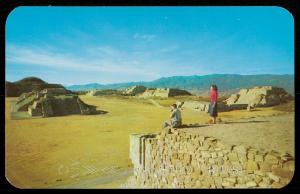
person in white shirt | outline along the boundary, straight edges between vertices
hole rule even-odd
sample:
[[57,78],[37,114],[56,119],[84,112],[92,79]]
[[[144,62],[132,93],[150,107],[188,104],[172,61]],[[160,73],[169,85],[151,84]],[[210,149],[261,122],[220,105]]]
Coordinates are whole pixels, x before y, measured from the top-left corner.
[[170,120],[164,122],[163,127],[163,129],[167,127],[175,128],[181,126],[182,124],[182,122],[181,111],[178,109],[176,104],[172,104],[170,108],[171,108]]

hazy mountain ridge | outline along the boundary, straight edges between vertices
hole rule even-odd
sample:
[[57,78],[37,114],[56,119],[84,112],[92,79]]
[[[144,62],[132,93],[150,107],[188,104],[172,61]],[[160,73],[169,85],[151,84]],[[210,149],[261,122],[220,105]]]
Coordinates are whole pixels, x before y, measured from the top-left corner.
[[58,84],[48,83],[41,79],[36,77],[28,77],[24,78],[15,82],[11,82],[7,81],[5,82],[6,96],[11,97],[17,97],[26,92],[30,92],[34,90],[38,91],[47,88],[65,88],[60,84]]
[[177,88],[191,91],[194,93],[202,93],[208,91],[211,84],[216,84],[219,88],[220,93],[231,93],[241,88],[248,88],[256,86],[263,86],[267,85],[281,87],[294,96],[294,75],[287,75],[289,74],[281,75],[264,74],[258,75],[250,75],[228,74],[212,74],[210,75],[206,75],[200,76],[196,75],[190,76],[183,76],[163,77],[153,81],[145,82],[130,82],[126,83],[106,84],[99,84],[95,83],[83,85],[75,85],[67,86],[66,89],[77,91],[81,90],[102,89],[120,89],[136,85],[143,85],[147,87],[164,87]]

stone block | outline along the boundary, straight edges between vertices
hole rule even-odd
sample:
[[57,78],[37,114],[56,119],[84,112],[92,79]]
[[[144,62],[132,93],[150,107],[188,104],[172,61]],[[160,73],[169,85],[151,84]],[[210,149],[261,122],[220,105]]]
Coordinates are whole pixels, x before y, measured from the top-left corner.
[[266,183],[267,182],[261,182],[257,185],[261,188],[271,188],[271,185]]
[[197,180],[195,184],[195,188],[201,188],[202,186],[201,181]]
[[257,187],[257,183],[253,181],[250,181],[246,183],[246,186],[249,188]]
[[247,152],[246,148],[244,146],[240,145],[236,146],[234,146],[233,148],[233,152],[234,151],[238,153],[241,153],[246,154]]
[[238,182],[237,181],[236,177],[229,177],[222,179],[226,182],[229,182],[234,184]]
[[201,151],[201,154],[203,158],[210,158],[211,156],[210,152],[208,151]]
[[223,152],[217,152],[217,156],[219,157],[223,157],[224,156]]
[[255,181],[258,185],[262,180],[262,177],[257,175],[255,177]]
[[216,145],[215,146],[216,148],[220,148],[221,150],[226,148],[226,145],[221,142],[222,141],[217,141]]
[[255,160],[255,153],[249,152],[248,151],[247,156],[248,160]]
[[265,176],[265,173],[259,170],[255,170],[254,173],[256,175],[261,176]]
[[240,162],[242,163],[246,163],[247,162],[247,158],[245,153],[238,153],[238,157]]
[[258,166],[257,162],[250,160],[248,160],[246,164],[246,170],[249,171],[253,171],[258,170]]
[[222,184],[223,187],[228,188],[233,188],[234,186],[234,184],[230,182],[227,182],[223,181]]
[[221,165],[225,164],[224,163],[224,162],[223,158],[217,158],[215,159],[216,163],[216,164]]
[[260,163],[259,166],[260,170],[263,172],[270,172],[271,171],[271,167],[272,165],[266,162],[262,162],[264,163]]
[[215,164],[215,159],[211,158],[208,159],[208,164]]
[[263,162],[264,161],[263,156],[263,154],[256,154],[255,157],[255,161],[258,162]]
[[287,161],[294,160],[294,158],[291,154],[287,153],[285,153],[281,155],[281,159],[285,162]]
[[295,164],[294,160],[289,160],[291,161],[288,161],[284,163],[283,164],[283,168],[287,169],[291,171],[294,171],[295,169]]
[[284,187],[285,185],[281,183],[277,182],[273,182],[271,186],[273,188],[277,188],[278,189]]
[[235,188],[248,188],[246,184],[239,184],[241,183],[237,184],[236,183]]
[[232,152],[227,155],[229,160],[229,161],[234,162],[235,161],[239,161],[237,153],[233,152]]
[[217,158],[217,153],[216,152],[212,152],[211,155],[212,158]]
[[272,173],[270,172],[267,173],[267,174],[270,179],[276,182],[279,182],[280,178]]
[[277,176],[279,176],[285,178],[292,179],[294,173],[292,173],[294,172],[287,169],[281,168],[274,168],[273,170],[272,168],[272,173]]
[[254,148],[249,148],[247,151],[247,158],[250,160],[255,160],[255,155],[257,154],[258,150]]
[[269,153],[265,156],[264,161],[271,164],[278,164],[279,160],[279,158],[277,154],[271,153]]

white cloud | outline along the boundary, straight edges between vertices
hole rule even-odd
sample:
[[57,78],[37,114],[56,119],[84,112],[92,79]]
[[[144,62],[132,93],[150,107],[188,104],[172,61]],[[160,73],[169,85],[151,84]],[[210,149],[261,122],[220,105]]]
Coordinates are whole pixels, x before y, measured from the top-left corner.
[[100,57],[94,56],[93,57],[89,56],[84,57],[84,53],[82,56],[75,56],[69,53],[56,53],[52,51],[32,46],[23,47],[23,46],[9,45],[6,50],[6,59],[8,63],[17,64],[23,64],[48,67],[55,69],[68,70],[75,71],[107,73],[114,73],[125,74],[134,76],[135,75],[144,76],[148,78],[157,76],[157,74],[153,73],[142,68],[135,67],[138,63],[138,61],[129,58],[125,59],[123,58],[117,59],[122,56],[121,52],[120,52],[109,47],[97,47],[90,50],[95,50],[96,53],[101,52],[105,54]]

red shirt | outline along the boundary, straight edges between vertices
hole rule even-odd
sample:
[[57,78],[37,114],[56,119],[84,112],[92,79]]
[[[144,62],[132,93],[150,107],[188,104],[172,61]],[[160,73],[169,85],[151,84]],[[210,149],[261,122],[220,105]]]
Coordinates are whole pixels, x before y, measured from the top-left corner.
[[210,101],[214,103],[216,103],[217,102],[218,94],[216,90],[212,90],[210,93]]

